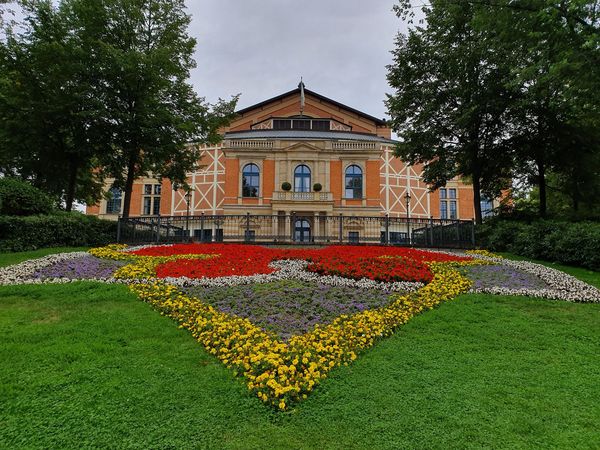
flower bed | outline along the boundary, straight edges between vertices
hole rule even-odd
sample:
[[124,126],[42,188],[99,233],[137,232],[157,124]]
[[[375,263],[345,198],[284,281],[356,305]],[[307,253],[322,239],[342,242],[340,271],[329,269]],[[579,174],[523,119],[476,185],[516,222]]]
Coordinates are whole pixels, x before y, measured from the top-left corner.
[[559,271],[528,262],[507,261],[487,252],[474,252],[470,255],[378,246],[347,247],[333,246],[321,249],[275,249],[256,246],[228,244],[177,245],[136,247],[111,246],[90,250],[89,254],[79,252],[49,256],[0,270],[0,284],[55,282],[71,282],[80,279],[92,279],[104,282],[125,282],[143,300],[180,323],[211,353],[245,379],[249,389],[261,400],[280,409],[287,409],[293,403],[306,397],[334,367],[352,362],[360,352],[370,347],[415,315],[466,291],[518,295],[529,295],[573,301],[600,302],[600,291]]
[[292,336],[307,332],[319,324],[328,324],[341,314],[350,315],[370,309],[386,306],[390,301],[391,291],[379,289],[369,289],[346,286],[334,286],[317,282],[309,282],[293,280],[283,280],[262,284],[240,284],[226,287],[206,286],[194,286],[181,289],[186,294],[200,299],[222,312],[249,319],[255,324],[266,330],[274,332],[281,338],[287,340]]
[[398,295],[390,305],[350,315],[341,315],[328,325],[318,325],[309,333],[292,337],[287,344],[279,340],[273,333],[263,330],[247,319],[222,312],[198,299],[186,295],[173,286],[160,281],[152,283],[134,283],[129,286],[140,298],[151,304],[162,313],[176,319],[181,326],[190,330],[195,338],[212,354],[247,380],[248,388],[264,401],[285,411],[290,404],[303,398],[335,367],[353,361],[359,352],[372,346],[377,340],[389,335],[413,316],[442,302],[453,298],[470,287],[470,282],[455,269],[439,263],[432,263],[433,281],[415,293],[407,296]]
[[487,264],[483,265],[478,265],[464,266],[460,269],[462,274],[473,281],[473,289],[478,290],[492,288],[521,289],[548,289],[550,286],[541,278],[531,273],[508,266],[504,264]]
[[425,262],[438,261],[462,261],[471,259],[454,255],[421,251],[412,249],[374,246],[355,247],[351,246],[333,246],[318,250],[310,249],[273,249],[257,246],[230,244],[181,244],[166,247],[145,248],[132,253],[141,256],[171,256],[181,254],[210,254],[219,255],[212,260],[200,263],[194,260],[184,261],[171,261],[157,266],[156,271],[158,278],[174,277],[199,278],[213,278],[231,276],[246,276],[260,274],[269,274],[275,271],[271,263],[278,260],[297,259],[311,261],[306,270],[323,275],[334,275],[355,279],[367,278],[372,280],[388,282],[400,281],[429,282],[433,277]]
[[105,279],[109,278],[125,264],[125,261],[101,259],[85,253],[84,255],[67,259],[63,259],[45,267],[41,267],[33,273],[33,277],[42,280],[61,278],[76,279],[89,279],[100,278]]

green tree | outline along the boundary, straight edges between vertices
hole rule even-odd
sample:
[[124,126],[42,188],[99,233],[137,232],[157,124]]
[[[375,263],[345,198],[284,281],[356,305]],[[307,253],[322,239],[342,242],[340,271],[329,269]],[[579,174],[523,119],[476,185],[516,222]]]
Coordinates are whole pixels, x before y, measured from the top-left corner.
[[[511,164],[511,155],[505,139],[505,125],[507,108],[512,94],[505,86],[509,70],[505,63],[506,53],[492,44],[494,36],[477,25],[483,6],[432,0],[431,5],[423,7],[426,24],[413,27],[406,35],[399,34],[393,54],[394,62],[388,68],[388,80],[395,93],[387,96],[386,102],[394,131],[398,133],[401,141],[396,150],[396,155],[411,164],[424,163],[423,177],[434,189],[445,185],[447,181],[457,176],[469,179],[473,185],[475,218],[478,224],[482,221],[480,201],[482,193],[495,198],[508,183]],[[409,2],[404,2],[396,8],[396,13],[405,19],[413,10]]]
[[227,123],[233,114],[237,98],[210,106],[196,94],[188,81],[191,69],[195,67],[193,56],[196,41],[188,35],[187,29],[191,20],[185,9],[184,0],[82,0],[76,2],[75,15],[84,19],[92,18],[95,25],[102,20],[102,25],[89,30],[91,34],[96,33],[99,83],[105,109],[103,115],[109,120],[103,131],[105,141],[111,143],[111,151],[104,153],[100,163],[125,191],[123,217],[129,217],[133,183],[136,178],[150,173],[156,176],[169,178],[175,183],[185,185],[186,173],[194,169],[201,155],[201,144],[212,144],[222,139],[217,130]]
[[0,170],[7,174],[19,176],[46,190],[63,197],[69,210],[75,199],[95,202],[99,197],[104,178],[111,175],[125,191],[124,217],[129,215],[133,182],[136,178],[150,173],[160,178],[165,177],[185,186],[186,172],[193,170],[201,155],[201,144],[218,142],[221,138],[218,131],[232,116],[238,97],[210,105],[197,95],[188,81],[190,70],[196,65],[192,57],[196,42],[186,34],[191,18],[186,14],[183,0],[62,0],[56,7],[51,0],[22,1],[27,12],[24,34],[14,34],[7,28],[7,43],[0,48]]
[[[581,202],[588,204],[599,180],[596,156],[600,150],[597,130],[600,126],[600,0],[435,0],[423,9],[425,26],[415,27],[407,37],[399,37],[394,64],[390,67],[389,80],[396,93],[387,100],[396,128],[404,142],[398,147],[398,154],[411,162],[427,162],[425,178],[434,181],[433,186],[441,185],[454,169],[459,173],[473,177],[476,192],[477,170],[481,175],[481,189],[490,193],[509,176],[527,180],[539,197],[537,204],[541,217],[547,212],[547,177],[551,176],[554,189],[561,188],[571,199],[575,210]],[[480,142],[476,129],[493,138],[465,163],[465,142],[473,148]],[[401,0],[395,11],[403,17],[413,17],[418,2]],[[464,139],[465,126],[472,131],[473,139]],[[486,128],[490,120],[495,126],[491,133]]]
[[74,200],[91,201],[97,200],[101,191],[101,186],[100,172],[92,172],[98,161],[97,155],[105,149],[96,134],[102,100],[95,95],[94,77],[89,55],[89,47],[73,29],[69,16],[68,3],[64,2],[55,8],[49,0],[24,3],[26,16],[23,25],[25,31],[17,35],[7,29],[7,39],[0,55],[2,63],[0,82],[0,170],[6,174],[18,176],[29,181],[36,186],[63,199],[67,211],[71,211]]
[[[507,62],[511,67],[510,87],[515,93],[515,101],[511,105],[511,127],[506,129],[512,136],[511,145],[515,152],[517,170],[522,174],[528,176],[532,184],[537,186],[539,198],[539,214],[545,217],[547,210],[547,176],[553,172],[558,176],[553,179],[569,178],[590,179],[599,171],[590,154],[599,151],[597,129],[600,122],[600,67],[598,13],[600,3],[596,1],[527,0],[518,2],[495,2],[485,20],[484,26],[496,30],[498,41],[512,55]],[[575,199],[584,195],[582,183],[574,181],[571,185],[574,208],[579,204]],[[586,182],[587,189],[592,187]]]

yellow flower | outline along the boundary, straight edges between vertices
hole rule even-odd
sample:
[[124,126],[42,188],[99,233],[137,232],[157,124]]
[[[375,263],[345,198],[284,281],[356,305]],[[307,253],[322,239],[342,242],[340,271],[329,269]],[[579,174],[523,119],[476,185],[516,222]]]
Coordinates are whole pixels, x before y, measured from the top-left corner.
[[[189,331],[205,348],[238,374],[246,379],[248,388],[264,402],[284,410],[292,403],[305,398],[333,368],[350,363],[356,359],[359,352],[372,346],[382,337],[388,336],[415,315],[451,299],[470,288],[471,282],[459,273],[456,267],[478,263],[470,261],[457,263],[428,263],[434,276],[431,282],[413,294],[395,295],[389,305],[351,315],[341,315],[328,325],[319,325],[306,334],[292,337],[287,343],[243,318],[221,312],[197,298],[188,296],[161,280],[130,283],[129,288],[163,314],[172,318]],[[155,270],[157,260],[150,257],[138,257],[129,265],[122,267],[124,278],[143,277]],[[120,253],[118,249],[105,250],[103,254]]]

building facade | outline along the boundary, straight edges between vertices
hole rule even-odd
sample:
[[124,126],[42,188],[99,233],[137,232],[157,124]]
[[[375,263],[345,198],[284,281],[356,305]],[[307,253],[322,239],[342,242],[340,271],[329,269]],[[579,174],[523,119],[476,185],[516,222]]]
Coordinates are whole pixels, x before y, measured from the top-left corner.
[[[223,131],[224,138],[221,144],[213,147],[202,147],[203,155],[196,170],[187,176],[191,192],[174,189],[168,180],[159,181],[154,178],[140,178],[134,184],[131,208],[131,216],[232,215],[248,214],[280,216],[301,215],[304,222],[295,225],[309,233],[317,233],[320,219],[333,216],[356,216],[458,219],[474,218],[472,188],[458,180],[451,180],[445,188],[431,192],[421,177],[422,166],[409,166],[393,156],[395,143],[391,138],[391,130],[385,121],[371,116],[304,88],[302,82],[299,88],[239,111],[229,127]],[[87,208],[87,213],[116,220],[122,210],[122,194],[108,181],[106,187],[111,193],[110,199]]]

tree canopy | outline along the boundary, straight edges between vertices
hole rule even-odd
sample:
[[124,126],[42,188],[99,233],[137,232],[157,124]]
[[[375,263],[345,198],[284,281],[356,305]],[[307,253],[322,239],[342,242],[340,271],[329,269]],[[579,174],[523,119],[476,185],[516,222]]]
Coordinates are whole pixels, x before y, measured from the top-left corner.
[[26,15],[24,32],[16,34],[7,28],[7,41],[0,49],[3,64],[0,76],[0,169],[5,173],[21,177],[63,198],[69,210],[74,200],[95,202],[100,194],[106,177],[114,177],[116,186],[125,189],[124,217],[128,216],[133,183],[136,178],[149,174],[185,185],[186,172],[192,171],[199,160],[201,144],[217,142],[220,138],[218,131],[231,117],[238,97],[211,105],[198,96],[189,82],[190,70],[196,66],[192,56],[197,42],[186,33],[190,22],[183,0],[63,0],[55,5],[49,0],[24,1]]
[[575,209],[583,193],[595,191],[594,184],[598,184],[598,126],[600,83],[599,65],[599,2],[587,0],[568,2],[556,0],[434,0],[426,4],[402,0],[394,7],[399,18],[415,20],[415,9],[421,6],[424,21],[397,38],[393,64],[388,67],[388,79],[394,91],[386,100],[393,127],[401,139],[396,155],[411,163],[425,163],[425,180],[435,188],[442,186],[455,175],[473,182],[475,218],[480,221],[479,193],[497,196],[501,189],[510,186],[511,179],[521,178],[538,187],[540,215],[546,214],[546,186],[548,172],[572,198]]

